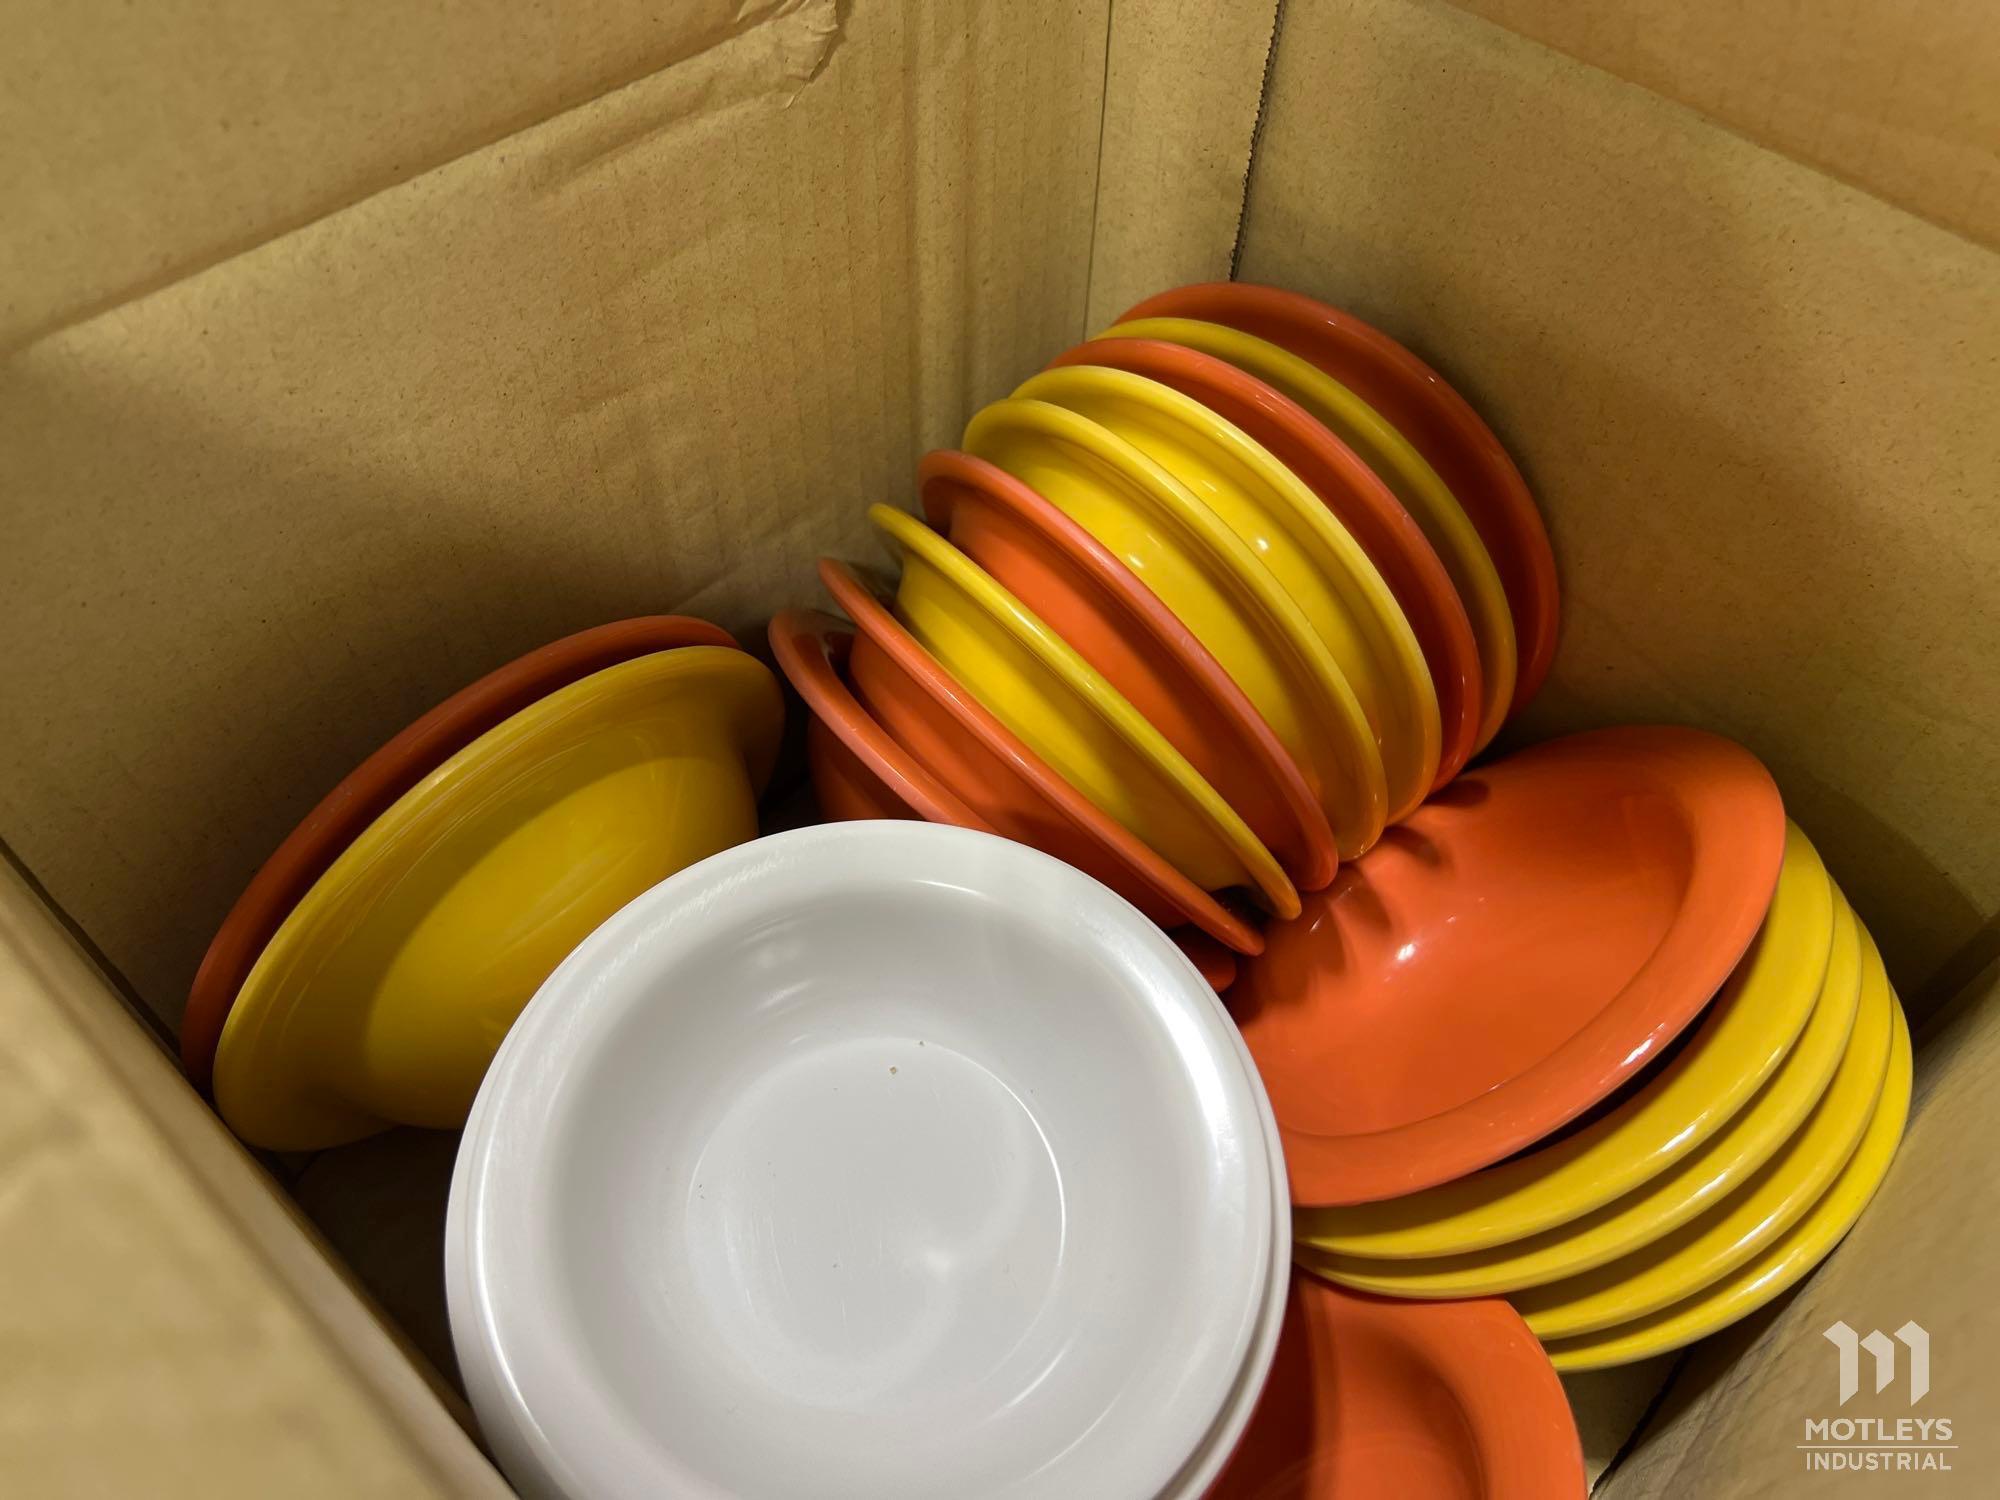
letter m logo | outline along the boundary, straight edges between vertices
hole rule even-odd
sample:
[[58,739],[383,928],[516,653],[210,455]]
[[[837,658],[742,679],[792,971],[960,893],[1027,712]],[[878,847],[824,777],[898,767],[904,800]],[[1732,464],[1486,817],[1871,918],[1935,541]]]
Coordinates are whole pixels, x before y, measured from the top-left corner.
[[[1896,1354],[1894,1342],[1878,1330],[1861,1337],[1846,1323],[1838,1321],[1825,1330],[1823,1336],[1837,1347],[1839,1362],[1839,1404],[1844,1405],[1859,1391],[1859,1353],[1865,1349],[1872,1357],[1874,1368],[1873,1390],[1879,1394],[1896,1379]],[[1930,1385],[1928,1331],[1911,1321],[1895,1331],[1894,1338],[1908,1348],[1910,1355],[1910,1402],[1913,1406],[1927,1394]]]

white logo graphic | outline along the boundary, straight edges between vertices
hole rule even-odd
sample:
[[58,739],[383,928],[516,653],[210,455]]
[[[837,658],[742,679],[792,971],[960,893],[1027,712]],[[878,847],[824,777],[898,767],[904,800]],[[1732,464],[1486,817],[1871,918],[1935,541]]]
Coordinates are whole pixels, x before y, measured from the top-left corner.
[[[1879,1394],[1896,1379],[1896,1345],[1878,1329],[1863,1337],[1843,1321],[1837,1321],[1822,1334],[1839,1350],[1839,1404],[1844,1406],[1859,1390],[1859,1352],[1865,1348],[1873,1358],[1875,1372],[1874,1391]],[[1895,1330],[1894,1338],[1906,1346],[1910,1354],[1909,1378],[1911,1406],[1920,1402],[1930,1389],[1930,1343],[1927,1331],[1912,1321]]]

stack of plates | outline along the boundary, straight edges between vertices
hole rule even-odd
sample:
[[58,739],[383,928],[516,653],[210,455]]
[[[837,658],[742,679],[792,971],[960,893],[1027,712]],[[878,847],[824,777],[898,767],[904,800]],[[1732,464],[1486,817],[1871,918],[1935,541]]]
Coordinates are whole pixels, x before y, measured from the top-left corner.
[[462,1123],[490,1059],[516,1014],[577,942],[630,899],[691,862],[756,836],[756,799],[770,773],[782,730],[783,700],[773,675],[712,624],[648,616],[561,639],[490,674],[418,720],[363,763],[315,808],[259,871],[216,934],[192,988],[182,1027],[183,1062],[239,1135],[254,1145],[290,1151],[331,1147],[401,1123],[446,1128]]
[[986,834],[905,822],[864,822],[782,833],[710,859],[659,885],[593,933],[533,999],[494,1061],[461,1144],[447,1227],[446,1270],[458,1359],[485,1434],[512,1481],[529,1497],[784,1496],[892,1500],[938,1497],[1201,1497],[1247,1427],[1280,1338],[1290,1254],[1288,1207],[1274,1124],[1248,1055],[1220,1003],[1155,926],[1092,879],[1036,851]]
[[1270,1091],[1285,1143],[1302,1262],[1342,1285],[1408,1299],[1506,1295],[1563,1370],[1604,1367],[1675,1348],[1744,1316],[1804,1275],[1846,1231],[1883,1177],[1900,1136],[1911,1092],[1909,1035],[1878,955],[1802,832],[1787,824],[1768,773],[1738,746],[1692,730],[1622,729],[1553,741],[1468,774],[1312,901],[1305,920],[1278,929],[1233,991],[1235,1014]]
[[931,453],[918,469],[924,521],[882,505],[870,515],[902,566],[894,586],[879,589],[842,564],[823,563],[822,577],[852,626],[792,613],[774,625],[773,647],[816,716],[812,771],[832,817],[913,816],[991,829],[1077,863],[1167,926],[1188,926],[1239,955],[1261,948],[1246,907],[1283,919],[1457,774],[1544,679],[1554,650],[1558,597],[1549,540],[1520,476],[1489,430],[1434,372],[1386,336],[1334,308],[1268,287],[1194,286],[1151,300],[972,418],[959,451]]

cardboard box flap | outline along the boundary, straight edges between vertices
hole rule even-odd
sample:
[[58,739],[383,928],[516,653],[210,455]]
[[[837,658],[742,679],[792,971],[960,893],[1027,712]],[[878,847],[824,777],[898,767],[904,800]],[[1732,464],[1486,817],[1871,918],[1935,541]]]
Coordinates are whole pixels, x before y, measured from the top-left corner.
[[1002,7],[861,7],[803,87],[757,29],[17,351],[0,369],[0,463],[13,504],[1,564],[0,827],[37,878],[169,1022],[210,933],[257,864],[323,792],[393,730],[475,676],[554,636],[622,615],[678,610],[714,617],[754,644],[775,605],[816,599],[816,554],[874,555],[865,505],[910,498],[915,459],[1082,330],[1105,29],[1101,7],[1028,19]]
[[509,1492],[367,1309],[357,1300],[262,1177],[8,864],[0,859],[0,1019],[9,1040],[0,1055],[0,1259],[7,1293],[0,1303],[0,1445],[11,1495],[160,1494],[446,1497],[503,1499]]
[[1992,248],[2000,244],[2000,34],[1986,0],[1922,0],[1916,4],[1859,0],[1818,8],[1712,0],[1579,5],[1572,0],[1456,0],[1460,7],[1689,106],[1762,144],[1795,157]]
[[357,6],[314,0],[274,7],[251,0],[190,0],[140,7],[109,0],[37,0],[11,17],[7,87],[0,90],[0,189],[12,221],[0,238],[0,350],[200,269],[620,86],[751,34],[761,38],[779,77],[805,78],[826,54],[838,24],[835,0],[697,0],[668,7],[613,0],[582,6],[529,7],[484,0],[446,6]]

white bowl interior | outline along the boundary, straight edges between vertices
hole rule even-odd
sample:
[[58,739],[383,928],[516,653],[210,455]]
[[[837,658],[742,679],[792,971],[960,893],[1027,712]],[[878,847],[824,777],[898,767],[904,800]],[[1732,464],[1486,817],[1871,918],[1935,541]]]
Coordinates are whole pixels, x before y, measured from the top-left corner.
[[493,1210],[473,1256],[533,1312],[503,1319],[496,1353],[556,1447],[566,1407],[591,1409],[582,1431],[625,1453],[607,1480],[635,1492],[872,1497],[1156,1495],[1197,1451],[1241,1378],[1271,1272],[1272,1184],[1256,1102],[1212,1000],[1170,946],[1111,942],[1053,891],[1041,900],[999,895],[993,885],[848,870],[803,901],[709,907],[693,940],[630,949],[586,986],[593,1023],[556,1042],[561,1074],[530,1089],[533,1129],[521,1131],[521,1109],[494,1114],[486,1184]]

